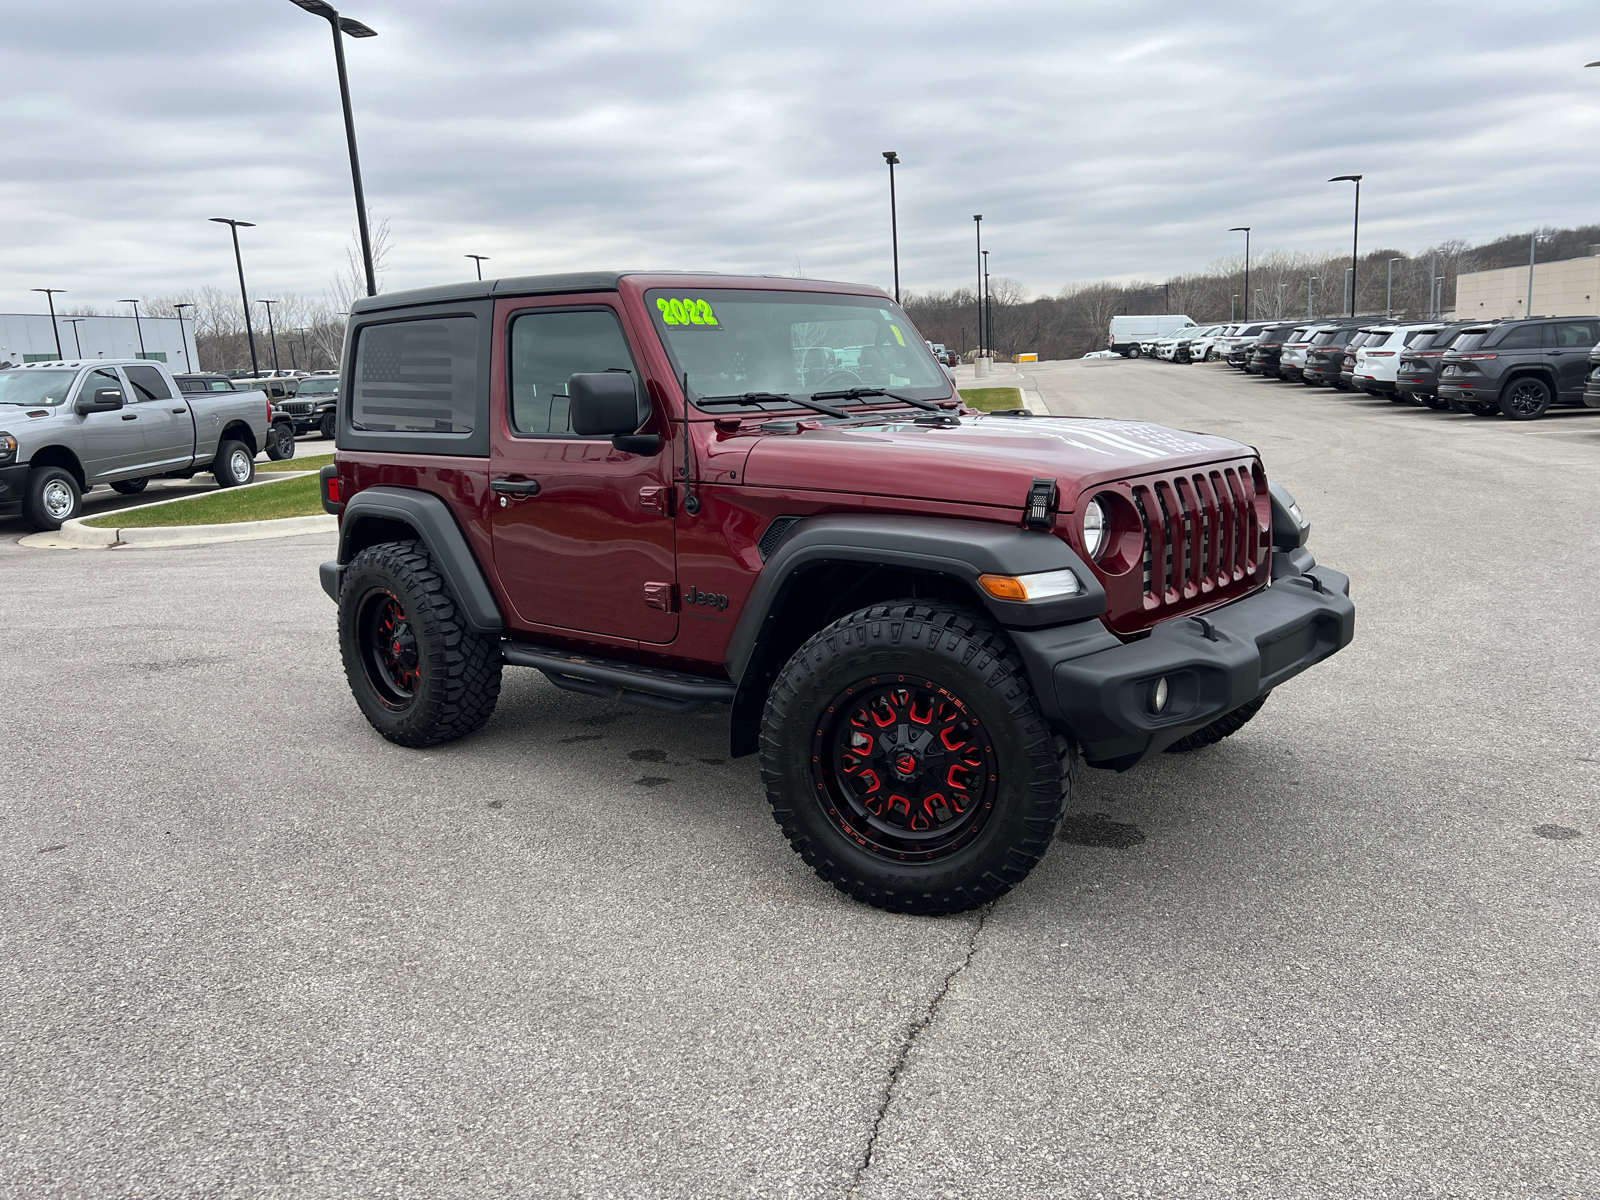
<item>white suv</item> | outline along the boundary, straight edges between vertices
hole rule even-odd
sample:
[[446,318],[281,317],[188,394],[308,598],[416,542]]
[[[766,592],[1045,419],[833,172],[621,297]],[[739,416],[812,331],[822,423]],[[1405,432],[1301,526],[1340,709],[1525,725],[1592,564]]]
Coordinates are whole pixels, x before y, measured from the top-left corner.
[[1214,325],[1200,331],[1190,338],[1185,349],[1188,362],[1192,363],[1212,360],[1216,355],[1216,342],[1231,327],[1224,325]]
[[1376,395],[1383,395],[1395,403],[1406,403],[1406,398],[1399,395],[1396,383],[1400,356],[1408,345],[1423,333],[1437,332],[1443,327],[1440,322],[1377,327],[1371,330],[1356,350],[1351,383],[1352,387]]
[[1232,357],[1235,353],[1253,346],[1264,331],[1275,326],[1278,322],[1270,320],[1256,320],[1248,322],[1241,322],[1228,327],[1227,331],[1219,338],[1215,346],[1218,356],[1229,360],[1232,365],[1242,367],[1244,362],[1233,362]]

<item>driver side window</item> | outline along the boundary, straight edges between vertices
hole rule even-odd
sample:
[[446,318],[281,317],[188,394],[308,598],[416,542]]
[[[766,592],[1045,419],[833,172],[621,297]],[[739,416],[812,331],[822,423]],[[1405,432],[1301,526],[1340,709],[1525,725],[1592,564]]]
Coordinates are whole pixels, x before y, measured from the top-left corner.
[[610,308],[571,311],[528,312],[513,318],[508,338],[510,375],[508,391],[510,425],[517,435],[533,437],[573,437],[568,406],[567,384],[571,374],[623,369],[637,377],[637,370],[618,318]]
[[101,368],[93,371],[85,377],[79,393],[81,398],[94,399],[97,392],[107,389],[115,390],[125,403],[127,402],[126,394],[120,379],[114,370],[107,368]]

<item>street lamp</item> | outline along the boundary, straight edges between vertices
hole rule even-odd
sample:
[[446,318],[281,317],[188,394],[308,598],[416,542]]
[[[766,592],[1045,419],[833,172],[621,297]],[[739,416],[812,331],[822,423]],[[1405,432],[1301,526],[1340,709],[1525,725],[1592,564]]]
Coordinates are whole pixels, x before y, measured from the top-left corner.
[[983,323],[984,311],[983,288],[983,265],[981,241],[981,228],[982,214],[974,214],[974,218],[977,234],[978,262],[978,358],[983,357],[984,341]]
[[324,0],[290,0],[297,6],[328,21],[331,29],[350,158],[353,184],[368,295],[376,295],[375,275],[367,217],[342,40],[342,33],[358,38],[375,37],[377,32],[361,22],[342,16]]
[[77,327],[81,322],[88,318],[76,317],[74,318],[64,318],[65,322],[73,325],[73,332],[77,359],[82,359],[81,343]]
[[275,328],[273,319],[272,306],[282,301],[267,299],[260,299],[256,301],[266,306],[269,323],[269,335],[273,352],[273,359],[274,377],[280,373],[278,350],[275,337]]
[[63,293],[66,289],[40,288],[34,288],[30,291],[46,293],[57,350],[57,358],[61,360],[63,356],[60,342],[59,329],[53,307],[53,295]]
[[1235,320],[1235,303],[1238,298],[1239,294],[1231,294],[1230,299],[1230,322]]
[[302,353],[306,354],[308,365],[307,370],[311,369],[311,358],[306,340],[306,333],[307,331],[305,327],[299,327],[298,331],[299,333],[302,346]]
[[138,307],[138,300],[124,299],[117,302],[122,303],[128,303],[133,306],[133,312],[140,349],[139,357],[143,359],[147,357],[142,337],[142,327]]
[[989,284],[989,267],[988,263],[989,251],[985,250],[983,254],[984,302],[984,312],[985,342],[993,354],[992,337],[992,299]]
[[1250,304],[1249,268],[1250,254],[1250,233],[1251,227],[1231,227],[1229,232],[1246,232],[1245,266],[1244,277],[1245,296],[1247,300],[1247,321],[1251,319]]
[[181,302],[173,305],[177,313],[180,329],[180,341],[183,347],[186,365],[188,372],[193,372],[192,358],[190,358],[187,338],[184,332],[183,319],[183,309],[194,306],[191,302]]
[[900,292],[898,267],[897,220],[894,175],[894,168],[900,161],[893,150],[881,153],[888,166],[891,204],[891,226],[895,296],[896,304],[900,304]]
[[253,223],[224,218],[210,218],[213,222],[226,224],[231,227],[240,284],[244,315],[252,366],[252,375],[259,375],[259,369],[249,310],[237,230],[240,227],[255,227]]
[[1356,270],[1359,230],[1359,197],[1362,175],[1343,175],[1330,178],[1327,182],[1348,181],[1353,182],[1355,186],[1354,218],[1352,252],[1352,264],[1350,270],[1350,306],[1349,317],[1354,318],[1356,303]]
[[477,277],[478,281],[482,281],[482,270],[481,263],[488,260],[489,256],[473,254],[468,254],[464,256],[474,260],[477,271]]
[[1402,258],[1392,257],[1388,259],[1388,280],[1386,300],[1386,318],[1392,316],[1392,286],[1393,264],[1396,261],[1402,261]]
[[1284,289],[1288,286],[1287,283],[1280,282],[1277,286],[1278,292],[1276,314],[1277,318],[1281,319],[1283,314],[1283,295]]
[[1314,309],[1313,284],[1320,277],[1313,275],[1308,278],[1308,320],[1314,319]]

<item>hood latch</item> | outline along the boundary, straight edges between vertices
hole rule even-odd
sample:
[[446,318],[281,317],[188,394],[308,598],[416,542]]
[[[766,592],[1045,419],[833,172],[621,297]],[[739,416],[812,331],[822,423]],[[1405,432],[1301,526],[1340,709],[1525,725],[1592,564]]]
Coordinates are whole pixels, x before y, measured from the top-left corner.
[[1022,525],[1030,529],[1048,531],[1053,528],[1055,515],[1058,509],[1059,496],[1056,478],[1035,478],[1030,486]]

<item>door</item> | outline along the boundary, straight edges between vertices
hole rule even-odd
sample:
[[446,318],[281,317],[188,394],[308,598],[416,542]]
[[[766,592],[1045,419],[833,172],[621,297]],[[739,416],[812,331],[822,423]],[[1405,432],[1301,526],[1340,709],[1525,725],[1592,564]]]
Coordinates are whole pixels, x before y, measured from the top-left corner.
[[1584,321],[1561,321],[1552,325],[1546,351],[1556,371],[1558,398],[1568,401],[1581,398],[1589,368],[1589,351],[1600,339],[1595,320]]
[[[619,308],[584,296],[578,301],[502,301],[496,311],[494,441],[491,448],[489,501],[496,572],[521,624],[658,644],[670,642],[677,633],[675,549],[668,439],[656,455],[629,454],[614,449],[609,438],[583,438],[571,433],[566,384],[572,373],[622,370],[640,378]],[[662,413],[650,419],[666,430]]]
[[82,464],[89,483],[121,477],[140,465],[144,456],[144,446],[139,425],[140,415],[136,407],[128,403],[129,389],[115,368],[103,367],[91,371],[82,377],[74,404],[78,397],[91,397],[98,391],[113,390],[123,398],[124,407],[119,410],[79,414]]
[[130,405],[137,413],[144,449],[143,467],[154,474],[186,467],[193,457],[194,428],[189,406],[181,396],[174,396],[159,369],[150,366],[130,365],[123,369],[131,386]]

